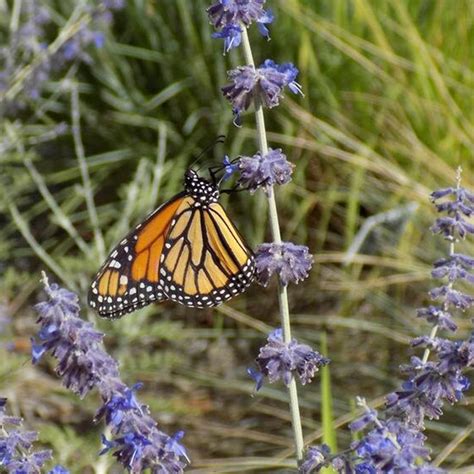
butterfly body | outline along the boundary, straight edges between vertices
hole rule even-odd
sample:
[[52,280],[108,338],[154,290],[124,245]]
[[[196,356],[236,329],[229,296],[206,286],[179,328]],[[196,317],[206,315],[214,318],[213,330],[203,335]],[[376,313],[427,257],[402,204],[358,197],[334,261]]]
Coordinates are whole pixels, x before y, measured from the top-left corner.
[[157,209],[123,239],[110,255],[98,273],[91,286],[88,299],[90,306],[102,316],[113,319],[151,303],[168,299],[192,307],[204,308],[217,305],[244,291],[254,278],[255,266],[253,254],[219,203],[219,190],[216,184],[198,176],[192,169],[185,173],[184,190]]

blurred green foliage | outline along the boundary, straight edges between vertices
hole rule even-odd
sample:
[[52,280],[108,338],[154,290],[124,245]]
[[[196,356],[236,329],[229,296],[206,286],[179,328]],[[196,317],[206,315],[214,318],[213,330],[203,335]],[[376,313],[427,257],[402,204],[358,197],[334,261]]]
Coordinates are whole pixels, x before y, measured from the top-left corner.
[[[310,279],[290,290],[295,336],[318,347],[321,329],[327,333],[335,421],[339,447],[347,446],[351,438],[345,424],[352,418],[351,401],[357,394],[377,400],[399,383],[398,366],[414,352],[407,346],[411,336],[427,332],[427,326],[415,318],[415,308],[427,300],[430,262],[446,251],[446,244],[427,230],[434,217],[429,191],[454,183],[456,166],[464,167],[464,185],[473,189],[474,106],[474,3],[469,0],[330,0],[268,0],[276,16],[270,43],[251,31],[256,60],[293,61],[299,68],[305,98],[287,97],[282,106],[265,114],[271,147],[282,147],[296,166],[293,182],[277,191],[284,237],[310,246],[316,262]],[[29,338],[36,331],[30,304],[37,300],[40,269],[78,293],[82,300],[105,252],[146,213],[181,189],[183,172],[196,155],[219,134],[227,135],[225,146],[214,149],[214,159],[256,152],[253,115],[244,116],[242,128],[233,127],[231,110],[220,94],[227,70],[243,61],[235,50],[223,58],[221,42],[211,39],[203,0],[132,0],[116,16],[102,49],[88,51],[94,62],[77,64],[51,78],[42,96],[14,114],[5,114],[0,123],[1,170],[0,241],[1,297],[13,322],[1,337],[0,391],[55,450],[57,459],[75,472],[106,472],[108,460],[98,458],[100,426],[90,424],[98,401],[91,397],[81,402],[61,388],[52,371],[51,361],[33,369],[28,362]],[[84,307],[84,317],[96,322],[107,335],[106,345],[121,362],[126,382],[144,381],[142,397],[167,433],[183,427],[195,472],[285,471],[289,465],[291,430],[284,387],[268,386],[252,399],[253,385],[245,374],[263,340],[266,328],[279,325],[274,286],[253,288],[221,309],[198,311],[167,303],[147,308],[114,323],[100,321]],[[429,424],[427,432],[434,460],[452,472],[474,466],[472,396],[461,406],[449,410],[441,422]],[[241,193],[222,200],[252,246],[267,238],[265,200],[260,196]],[[318,383],[300,389],[304,429],[311,441],[322,438]],[[344,265],[344,256],[369,216],[399,209],[398,217],[373,227],[349,265]],[[44,0],[57,26],[51,41],[62,31],[80,2]],[[0,2],[0,39],[8,45],[11,2]],[[462,337],[472,328],[469,314],[459,323]],[[464,437],[444,453],[447,443],[464,433]],[[418,205],[415,213],[402,211],[409,202]],[[464,251],[473,254],[474,246],[466,242]]]

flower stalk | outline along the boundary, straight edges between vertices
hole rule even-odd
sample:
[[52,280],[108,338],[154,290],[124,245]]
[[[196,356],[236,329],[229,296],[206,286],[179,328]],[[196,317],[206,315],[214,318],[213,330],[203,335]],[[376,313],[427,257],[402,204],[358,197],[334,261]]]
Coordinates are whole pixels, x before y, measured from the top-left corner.
[[[461,186],[461,181],[462,171],[461,167],[458,167],[456,175],[456,189],[458,193]],[[430,334],[430,339],[434,339],[436,337],[439,327],[438,323],[432,327]],[[455,252],[455,240],[451,240],[449,247],[449,257],[452,258]],[[422,359],[423,364],[427,363],[430,353],[430,349],[428,346],[424,351]],[[448,312],[449,308],[447,302],[445,301],[443,304],[443,310]],[[454,281],[448,281],[448,287],[451,291]],[[453,239],[454,237],[454,231],[453,233]]]
[[[299,462],[303,459],[304,443],[296,382],[293,375],[288,385],[289,402],[295,446],[296,457]],[[283,340],[287,344],[291,342],[291,330],[289,309],[287,291],[287,287],[279,281],[278,297]],[[277,245],[282,243],[277,207],[273,188],[269,186],[266,191],[269,213],[269,218],[272,238]],[[258,143],[262,155],[268,154],[268,145],[263,108],[262,104],[260,100],[255,100],[255,113]],[[242,44],[246,63],[256,68],[246,27],[242,24]]]

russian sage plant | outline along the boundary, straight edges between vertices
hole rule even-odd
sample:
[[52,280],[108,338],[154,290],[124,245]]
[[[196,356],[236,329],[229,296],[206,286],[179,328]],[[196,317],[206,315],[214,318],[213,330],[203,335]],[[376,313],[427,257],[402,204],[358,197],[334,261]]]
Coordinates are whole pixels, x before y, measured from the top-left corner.
[[93,61],[87,51],[89,45],[100,49],[105,42],[104,27],[111,23],[114,11],[122,9],[125,3],[123,0],[101,0],[90,5],[79,2],[69,22],[54,41],[50,41],[49,34],[51,30],[56,31],[55,24],[46,5],[38,0],[14,0],[13,5],[7,46],[0,48],[0,114],[16,113],[41,97],[47,81],[56,77],[67,67],[81,61],[89,63]]
[[253,156],[242,156],[238,159],[240,175],[239,184],[253,192],[261,188],[267,197],[271,230],[273,242],[261,244],[256,251],[256,264],[258,281],[265,286],[273,274],[278,275],[279,285],[278,295],[281,321],[281,328],[274,331],[269,335],[267,344],[262,347],[256,361],[259,370],[250,369],[249,373],[256,380],[257,390],[261,387],[265,375],[271,383],[282,379],[288,390],[291,415],[297,461],[302,461],[304,445],[295,376],[299,377],[302,384],[310,382],[316,371],[330,361],[316,351],[292,338],[287,293],[287,286],[307,277],[312,265],[312,257],[307,247],[289,242],[282,242],[278,215],[273,186],[286,184],[290,181],[294,165],[288,161],[282,150],[269,148],[264,117],[264,108],[272,108],[278,105],[286,88],[296,94],[302,94],[301,86],[296,82],[298,70],[292,63],[279,64],[268,58],[257,67],[254,60],[247,29],[255,22],[262,35],[269,38],[269,31],[267,25],[273,21],[273,15],[264,9],[265,0],[219,0],[207,9],[210,21],[217,31],[212,36],[224,40],[224,53],[241,45],[246,63],[228,72],[229,83],[222,88],[223,94],[232,106],[235,124],[240,125],[243,112],[254,107],[258,140],[258,149]]
[[358,397],[358,405],[363,408],[363,415],[349,425],[353,432],[367,431],[363,437],[352,444],[350,450],[342,454],[332,454],[327,446],[313,446],[307,450],[305,459],[300,468],[302,473],[316,472],[330,464],[339,472],[371,473],[405,473],[434,474],[446,471],[432,466],[428,463],[430,450],[424,446],[426,437],[423,433],[425,419],[438,419],[443,413],[443,407],[446,402],[453,404],[461,400],[470,383],[465,373],[474,366],[474,331],[467,340],[449,339],[437,336],[440,330],[455,334],[457,327],[454,318],[454,312],[459,310],[463,313],[474,305],[474,297],[461,289],[460,284],[474,285],[474,258],[457,251],[457,245],[470,234],[474,236],[474,226],[468,221],[474,214],[474,194],[461,186],[461,170],[458,169],[456,186],[436,190],[430,195],[440,215],[431,228],[432,233],[442,235],[448,243],[449,249],[447,256],[436,261],[431,274],[433,278],[442,280],[442,284],[429,292],[434,303],[417,311],[417,316],[426,319],[432,326],[430,335],[418,337],[412,340],[412,347],[425,349],[421,357],[413,356],[409,364],[404,365],[400,368],[406,379],[400,388],[387,396],[383,413],[379,413],[368,406],[364,399]]
[[91,323],[85,321],[79,317],[78,297],[73,293],[54,284],[50,285],[44,276],[44,288],[49,300],[36,304],[40,329],[37,342],[33,340],[32,353],[33,363],[37,363],[47,351],[59,361],[55,371],[62,379],[64,385],[82,398],[95,388],[99,391],[103,404],[95,413],[94,422],[104,420],[112,435],[111,440],[102,435],[103,448],[100,455],[111,451],[117,460],[132,473],[139,473],[148,468],[154,473],[181,473],[189,461],[185,448],[179,443],[184,434],[181,430],[171,437],[160,430],[150,414],[147,406],[140,403],[134,394],[142,385],[137,383],[130,388],[121,380],[117,361],[107,354],[102,344],[103,334],[97,331]]
[[[7,398],[0,398],[0,468],[11,474],[41,474],[44,464],[52,459],[52,450],[47,450],[33,451],[33,443],[38,440],[38,433],[34,431],[24,431],[22,428],[22,419],[17,417],[7,415],[6,410]],[[69,474],[68,470],[61,466],[57,465],[47,473],[50,474]]]

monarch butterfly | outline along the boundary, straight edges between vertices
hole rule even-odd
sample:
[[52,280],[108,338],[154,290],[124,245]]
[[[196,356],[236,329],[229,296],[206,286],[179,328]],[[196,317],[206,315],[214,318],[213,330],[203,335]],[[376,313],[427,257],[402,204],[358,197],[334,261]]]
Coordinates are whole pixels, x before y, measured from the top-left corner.
[[254,279],[255,269],[254,255],[218,201],[220,193],[215,174],[211,169],[212,182],[199,176],[194,170],[188,169],[184,176],[184,190],[156,209],[141,223],[136,226],[113,250],[97,274],[91,285],[87,303],[103,317],[114,319],[151,303],[169,299],[187,306],[200,308],[216,306],[244,291]]

